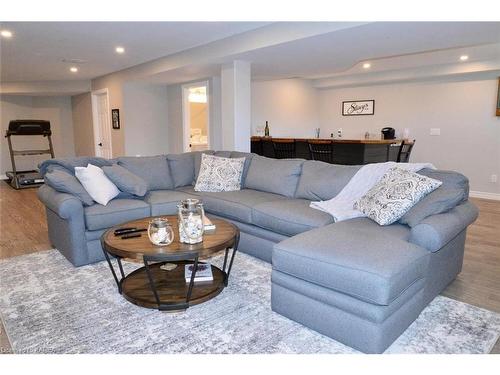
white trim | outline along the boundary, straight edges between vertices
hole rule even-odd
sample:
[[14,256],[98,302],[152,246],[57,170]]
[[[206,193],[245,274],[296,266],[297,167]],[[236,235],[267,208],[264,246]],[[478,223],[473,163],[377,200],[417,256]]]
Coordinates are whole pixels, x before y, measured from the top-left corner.
[[193,87],[206,86],[207,106],[207,147],[209,150],[211,145],[210,138],[210,128],[211,124],[210,117],[210,84],[209,80],[205,80],[201,81],[185,84],[181,86],[182,93],[182,125],[183,151],[186,152],[191,151],[189,146],[190,132],[189,125],[188,127],[190,113],[188,109],[189,107],[189,102],[188,97],[189,93],[188,90]]
[[1,174],[0,176],[0,180],[7,180],[8,179],[6,175],[7,174]]
[[470,191],[469,195],[471,196],[469,197],[477,198],[493,200],[499,200],[500,202],[500,195],[499,193],[495,193],[476,191]]
[[113,154],[112,149],[112,132],[111,130],[112,126],[111,111],[109,97],[109,93],[108,88],[102,88],[104,89],[95,90],[91,92],[92,115],[93,125],[94,146],[94,150],[95,156],[99,156],[100,150],[98,147],[98,141],[101,137],[99,131],[99,123],[97,111],[97,106],[96,97],[100,95],[106,95],[107,99],[108,107],[108,123],[107,129],[109,133],[109,147],[111,158]]

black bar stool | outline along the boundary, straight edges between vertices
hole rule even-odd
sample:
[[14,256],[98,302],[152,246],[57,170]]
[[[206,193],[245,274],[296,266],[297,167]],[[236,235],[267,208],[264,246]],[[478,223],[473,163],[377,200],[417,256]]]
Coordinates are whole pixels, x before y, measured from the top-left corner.
[[414,140],[411,142],[406,141],[402,140],[397,159],[397,162],[405,163],[409,163],[411,153],[416,140]]
[[323,161],[328,163],[332,163],[333,157],[333,142],[330,140],[308,140],[308,144],[311,157],[312,160],[316,160]]
[[295,139],[276,138],[272,138],[272,142],[274,150],[275,158],[280,159],[291,158],[295,158]]

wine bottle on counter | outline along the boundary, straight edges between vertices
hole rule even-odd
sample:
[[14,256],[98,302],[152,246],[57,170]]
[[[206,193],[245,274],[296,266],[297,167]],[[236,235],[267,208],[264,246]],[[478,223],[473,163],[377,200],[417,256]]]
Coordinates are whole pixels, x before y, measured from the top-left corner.
[[266,121],[264,133],[265,136],[268,137],[270,136],[269,125],[268,126],[268,121]]

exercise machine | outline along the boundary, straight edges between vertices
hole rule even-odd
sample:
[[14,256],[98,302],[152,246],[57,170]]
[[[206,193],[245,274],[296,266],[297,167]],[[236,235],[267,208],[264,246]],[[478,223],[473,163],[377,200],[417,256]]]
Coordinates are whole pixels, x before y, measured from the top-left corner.
[[[12,171],[6,173],[8,183],[15,189],[20,189],[39,186],[44,183],[44,179],[37,170],[18,171],[16,167],[15,160],[15,156],[28,156],[50,154],[52,159],[55,157],[51,138],[50,122],[43,120],[13,120],[9,122],[9,127],[5,136],[7,139],[12,167]],[[48,140],[49,149],[43,149],[13,150],[11,136],[42,136]]]

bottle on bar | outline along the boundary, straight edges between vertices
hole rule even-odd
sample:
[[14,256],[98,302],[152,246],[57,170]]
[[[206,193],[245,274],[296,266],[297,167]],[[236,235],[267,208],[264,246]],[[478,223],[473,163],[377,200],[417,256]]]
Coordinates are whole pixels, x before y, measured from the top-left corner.
[[269,129],[268,121],[266,121],[265,128],[264,132],[266,137],[269,137],[270,134]]

